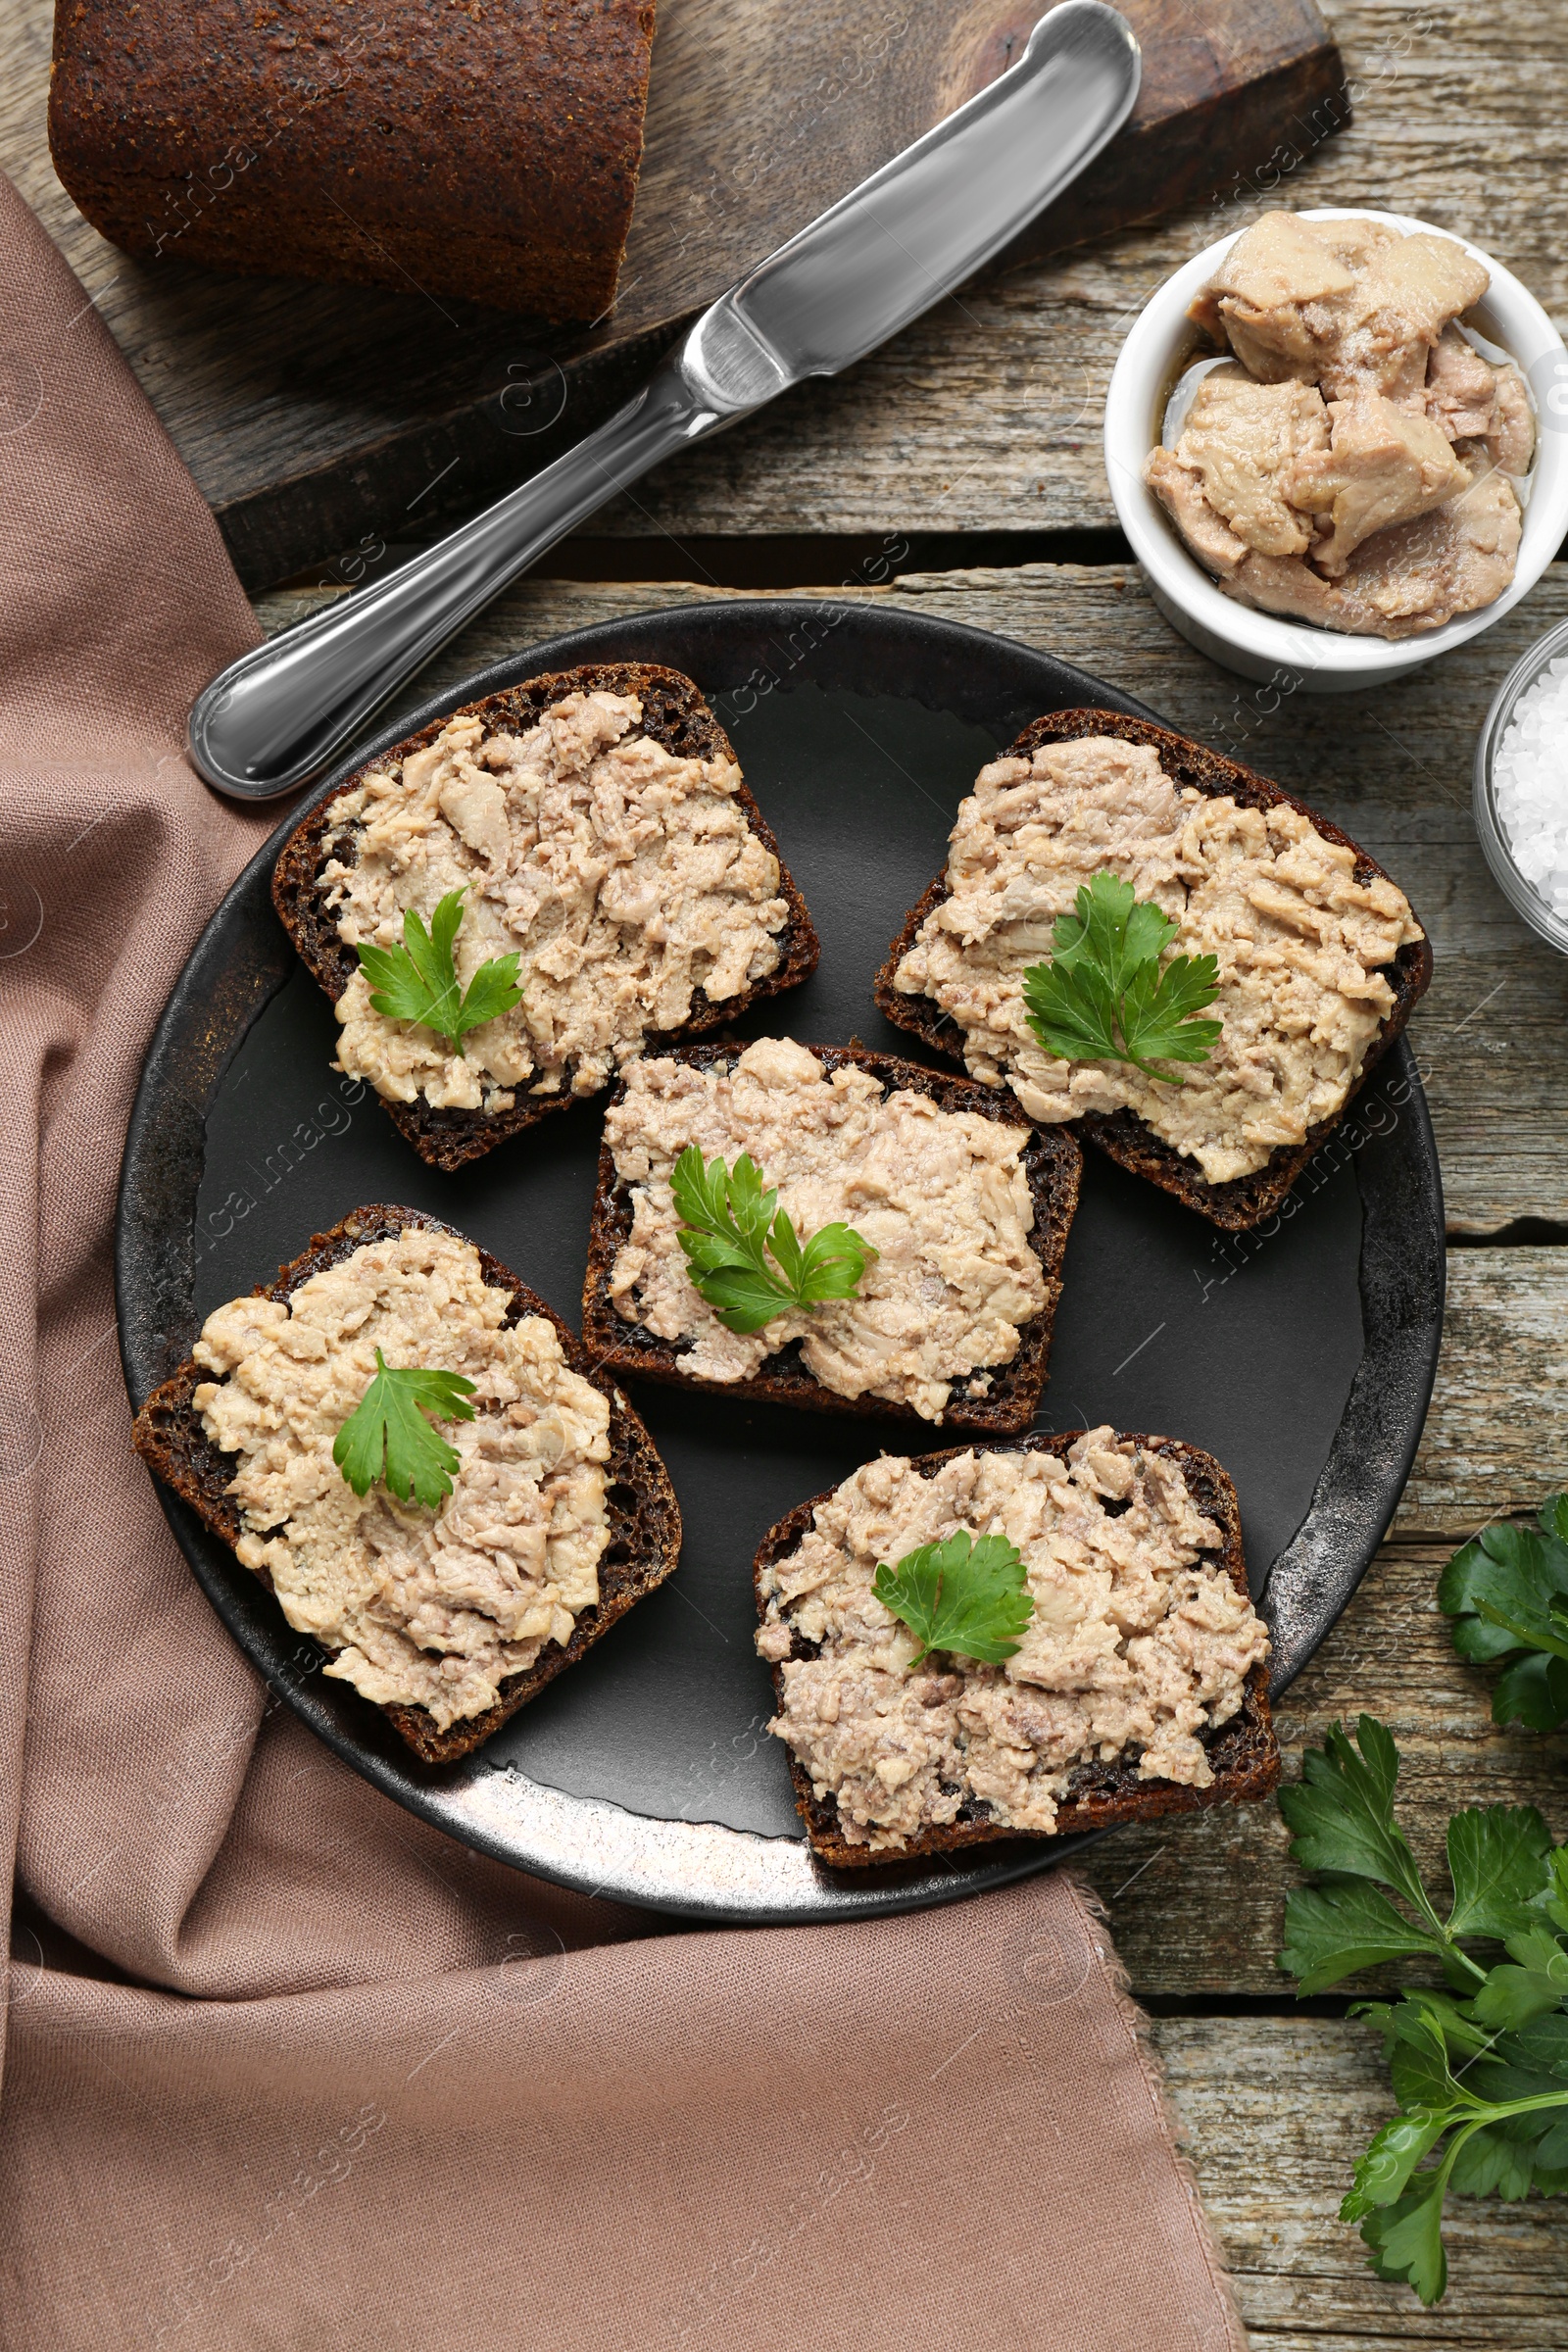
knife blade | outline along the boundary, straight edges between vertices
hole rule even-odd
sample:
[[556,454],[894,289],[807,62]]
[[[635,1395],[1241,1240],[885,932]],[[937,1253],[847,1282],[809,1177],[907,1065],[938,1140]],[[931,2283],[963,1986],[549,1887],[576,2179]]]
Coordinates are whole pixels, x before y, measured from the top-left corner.
[[227,666],[196,699],[188,726],[191,760],[212,787],[239,801],[268,800],[295,790],[320,772],[389,698],[519,573],[620,490],[674,452],[754,413],[795,382],[847,368],[953,291],[996,255],[1085,169],[1124,121],[1137,96],[1141,53],[1126,20],[1101,0],[1065,0],[1036,24],[1020,60],[764,260],[706,311],[637,395],[582,443],[457,530],[378,581]]

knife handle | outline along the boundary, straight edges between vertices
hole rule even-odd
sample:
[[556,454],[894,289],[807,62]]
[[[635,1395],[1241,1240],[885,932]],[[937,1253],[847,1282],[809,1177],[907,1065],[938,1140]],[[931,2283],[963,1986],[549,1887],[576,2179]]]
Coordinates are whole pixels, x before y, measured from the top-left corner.
[[190,710],[188,750],[207,783],[234,800],[264,801],[294,791],[323,769],[386,701],[510,582],[579,522],[666,456],[770,398],[778,383],[737,319],[720,304],[662,361],[646,386],[593,434],[467,523],[381,579],[238,659],[205,688]]

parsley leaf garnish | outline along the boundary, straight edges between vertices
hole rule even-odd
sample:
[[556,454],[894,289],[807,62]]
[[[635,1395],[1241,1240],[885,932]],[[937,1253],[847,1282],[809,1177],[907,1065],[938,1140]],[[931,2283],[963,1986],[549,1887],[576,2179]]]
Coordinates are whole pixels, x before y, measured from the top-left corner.
[[719,1157],[706,1167],[699,1147],[691,1144],[680,1152],[671,1174],[672,1193],[682,1226],[677,1236],[696,1287],[728,1330],[748,1336],[792,1307],[808,1308],[824,1301],[856,1298],[866,1265],[880,1253],[844,1222],[825,1225],[803,1246],[773,1188],[763,1191],[761,1174],[748,1154],[741,1154],[731,1171]]
[[362,1496],[381,1478],[394,1495],[435,1509],[452,1490],[452,1475],[460,1466],[460,1455],[432,1425],[426,1413],[457,1420],[472,1420],[475,1410],[466,1400],[474,1391],[473,1381],[450,1371],[387,1367],[377,1347],[375,1373],[357,1408],[340,1429],[333,1445],[333,1459],[353,1491]]
[[989,1533],[974,1540],[962,1529],[943,1540],[922,1545],[905,1555],[894,1569],[880,1563],[871,1588],[876,1598],[914,1633],[921,1645],[911,1668],[935,1648],[997,1664],[1015,1653],[1034,1610],[1023,1562],[1017,1548],[1004,1536]]
[[[1568,1847],[1554,1847],[1539,1811],[1495,1805],[1464,1810],[1450,1818],[1446,1845],[1453,1897],[1446,1918],[1433,1901],[1394,1809],[1399,1756],[1386,1726],[1363,1714],[1353,1743],[1340,1725],[1303,1764],[1303,1782],[1278,1797],[1298,1864],[1326,1874],[1325,1884],[1290,1893],[1281,1967],[1298,1976],[1302,1995],[1321,1989],[1365,1967],[1404,1956],[1438,1961],[1450,1989],[1405,1988],[1396,2001],[1358,2004],[1352,2011],[1382,2026],[1397,2108],[1357,2163],[1341,2218],[1358,2223],[1378,2277],[1408,2281],[1425,2304],[1439,2300],[1447,2282],[1442,2224],[1446,2193],[1515,2197],[1568,2192]],[[1506,1956],[1488,1967],[1465,1947],[1473,1939],[1500,1944]]]
[[370,1004],[385,1017],[412,1021],[435,1030],[461,1057],[465,1034],[513,1008],[522,998],[516,952],[485,961],[476,968],[465,992],[460,985],[451,950],[462,921],[464,887],[445,895],[435,909],[428,932],[417,910],[405,910],[403,947],[392,950],[360,944],[357,951],[362,969],[372,990]]
[[1460,1655],[1478,1662],[1510,1659],[1494,1690],[1492,1714],[1499,1725],[1516,1718],[1535,1731],[1549,1732],[1568,1716],[1568,1494],[1557,1494],[1542,1507],[1536,1529],[1501,1522],[1489,1526],[1452,1555],[1438,1584],[1439,1606],[1454,1620],[1451,1637]]
[[1127,1061],[1161,1081],[1180,1087],[1184,1081],[1151,1065],[1157,1060],[1196,1063],[1208,1059],[1222,1032],[1221,1021],[1193,1018],[1219,994],[1217,956],[1173,956],[1161,971],[1159,957],[1179,927],[1156,905],[1136,901],[1133,885],[1102,869],[1077,891],[1076,913],[1056,919],[1052,960],[1026,968],[1022,989],[1029,1022],[1044,1051],[1070,1061],[1108,1059]]

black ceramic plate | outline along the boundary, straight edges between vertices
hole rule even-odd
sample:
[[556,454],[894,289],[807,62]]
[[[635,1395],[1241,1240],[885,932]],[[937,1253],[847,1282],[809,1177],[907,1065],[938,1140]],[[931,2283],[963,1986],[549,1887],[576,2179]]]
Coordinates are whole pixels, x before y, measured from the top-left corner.
[[[679,1573],[462,1766],[422,1768],[370,1706],[319,1672],[323,1652],[288,1629],[270,1595],[162,1488],[172,1528],[215,1607],[260,1670],[309,1725],[389,1795],[474,1846],[568,1886],[690,1915],[756,1921],[858,1916],[942,1902],[1045,1867],[1081,1840],[1032,1841],[894,1869],[825,1872],[805,1847],[781,1746],[764,1733],[771,1684],[753,1648],[752,1552],[773,1520],[880,1451],[921,1446],[909,1424],[823,1417],[649,1389],[635,1396],[675,1480],[688,1535]],[[1232,1239],[1089,1151],[1041,1422],[1053,1430],[1102,1422],[1183,1437],[1214,1452],[1238,1485],[1254,1589],[1275,1635],[1278,1686],[1298,1671],[1350,1595],[1392,1516],[1417,1443],[1435,1367],[1442,1306],[1443,1214],[1435,1150],[1413,1060],[1401,1046],[1296,1191],[1293,1215]],[[134,1405],[184,1357],[206,1313],[260,1282],[356,1204],[390,1200],[437,1212],[488,1248],[576,1324],[601,1119],[593,1106],[563,1114],[451,1177],[419,1162],[368,1092],[331,1071],[336,1023],[274,921],[270,866],[289,817],[223,900],[174,989],[154,1040],[126,1142],[118,1232],[119,1305],[125,1375]],[[942,864],[953,813],[981,764],[1044,710],[1094,704],[1155,718],[1142,704],[1051,657],[950,623],[833,603],[734,601],[608,623],[543,644],[444,695],[370,748],[517,678],[592,661],[656,661],[692,674],[717,710],[822,934],[818,973],[757,1013],[750,1030],[909,1053],[873,1007],[870,981],[906,910]]]

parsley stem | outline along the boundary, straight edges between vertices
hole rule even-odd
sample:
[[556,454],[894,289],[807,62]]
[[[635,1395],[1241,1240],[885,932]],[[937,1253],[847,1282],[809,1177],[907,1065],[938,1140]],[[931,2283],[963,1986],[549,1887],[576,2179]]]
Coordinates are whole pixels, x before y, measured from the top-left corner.
[[[1453,2167],[1464,2146],[1475,2133],[1494,2124],[1520,2115],[1568,2105],[1568,2089],[1558,2093],[1540,2094],[1527,2099],[1482,2106],[1456,2127],[1451,2122],[1446,2128],[1453,2132],[1437,2171],[1437,2178],[1442,2183],[1441,2193],[1446,2194]],[[1420,2181],[1421,2176],[1412,2175],[1412,2186]]]
[[1413,1894],[1407,1887],[1399,1889],[1442,1942],[1445,1957],[1454,1960],[1470,1973],[1479,1985],[1487,1982],[1490,1972],[1471,1956],[1436,1911],[1418,1875],[1417,1889]]
[[[934,1625],[940,1611],[945,1578],[943,1571],[939,1570],[937,1575],[932,1596],[931,1609],[931,1621]],[[909,1660],[907,1671],[911,1673],[922,1664],[931,1651],[931,1642],[922,1642],[913,1657]]]
[[1469,2123],[1465,2126],[1466,2132],[1484,2123],[1505,2120],[1515,2115],[1550,2109],[1559,2106],[1568,2106],[1568,2086],[1563,2091],[1539,2094],[1526,2099],[1489,2105],[1473,2125]]
[[1416,1891],[1412,1894],[1405,1888],[1407,1897],[1444,1944],[1446,1954],[1458,1961],[1481,1984],[1487,1981],[1489,1971],[1473,1959],[1435,1909],[1417,1869],[1416,1876]]
[[1124,1058],[1143,1073],[1159,1082],[1179,1089],[1185,1086],[1185,1080],[1157,1067],[1128,1048],[1123,1033],[1118,1029],[1117,1034],[1122,1043]]

